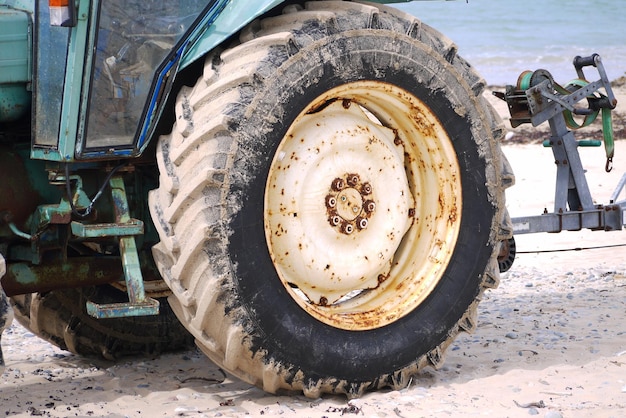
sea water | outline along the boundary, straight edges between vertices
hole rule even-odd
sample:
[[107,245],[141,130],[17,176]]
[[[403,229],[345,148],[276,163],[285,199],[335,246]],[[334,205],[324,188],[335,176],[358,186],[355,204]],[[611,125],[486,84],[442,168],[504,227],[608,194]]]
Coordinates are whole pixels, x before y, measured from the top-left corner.
[[[563,84],[577,77],[572,63],[574,56],[586,56],[596,53],[600,54],[609,79],[614,80],[626,74],[626,0],[467,0],[453,1],[416,1],[393,5],[417,17],[425,23],[435,28],[453,40],[459,48],[459,54],[471,63],[490,85],[515,84],[520,72],[527,70],[547,69],[557,82]],[[585,69],[585,76],[590,82],[599,79],[597,71],[591,67]]]

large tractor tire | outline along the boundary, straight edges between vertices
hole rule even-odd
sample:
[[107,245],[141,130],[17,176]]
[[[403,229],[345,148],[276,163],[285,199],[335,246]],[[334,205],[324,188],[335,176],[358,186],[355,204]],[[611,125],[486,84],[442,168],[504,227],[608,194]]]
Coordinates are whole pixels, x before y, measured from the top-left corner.
[[441,365],[446,348],[460,331],[474,330],[477,304],[484,289],[497,286],[499,276],[497,258],[501,241],[509,237],[504,206],[504,187],[513,181],[497,142],[503,131],[500,120],[482,96],[484,82],[456,52],[456,46],[438,32],[396,9],[350,2],[311,1],[302,6],[288,6],[281,15],[254,22],[241,32],[239,44],[209,56],[197,85],[180,92],[177,103],[177,120],[171,134],[160,139],[157,155],[161,175],[159,188],[150,194],[150,208],[162,241],[152,250],[160,272],[173,291],[170,305],[210,359],[236,376],[273,393],[283,389],[301,391],[311,398],[326,393],[345,393],[349,398],[380,387],[403,388],[421,368]]
[[36,335],[62,349],[81,355],[101,357],[108,360],[112,360],[131,355],[152,355],[187,348],[193,345],[193,338],[180,323],[169,306],[166,298],[160,298],[160,315],[107,319],[97,319],[89,316],[86,310],[86,304],[88,300],[100,303],[117,303],[129,300],[126,293],[109,285],[96,286],[21,295],[10,297],[17,321]]

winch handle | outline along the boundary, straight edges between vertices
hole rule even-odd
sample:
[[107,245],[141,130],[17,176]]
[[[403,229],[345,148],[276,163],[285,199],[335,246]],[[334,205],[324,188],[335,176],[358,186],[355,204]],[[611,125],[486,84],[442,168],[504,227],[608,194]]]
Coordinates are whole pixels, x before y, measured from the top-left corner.
[[574,58],[573,63],[574,66],[577,71],[581,69],[586,66],[592,66],[597,67],[597,62],[598,64],[597,58],[599,58],[599,54],[595,53],[590,56],[585,57],[577,56]]
[[600,81],[607,94],[598,105],[603,108],[613,109],[616,107],[617,101],[613,92],[601,59],[600,55],[594,52],[592,55],[585,57],[577,56],[572,60],[579,79],[586,80],[585,76],[582,69],[586,66],[592,66],[596,68],[600,77]]

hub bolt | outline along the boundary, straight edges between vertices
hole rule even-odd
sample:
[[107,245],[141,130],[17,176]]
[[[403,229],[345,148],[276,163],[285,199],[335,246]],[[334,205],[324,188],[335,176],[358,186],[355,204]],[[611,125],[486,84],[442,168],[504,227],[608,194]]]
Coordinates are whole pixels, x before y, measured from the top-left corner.
[[360,179],[358,174],[348,174],[347,178],[347,182],[350,187],[355,187],[358,183]]
[[345,186],[344,180],[340,178],[336,178],[333,182],[332,181],[331,188],[336,191],[341,191]]
[[366,213],[371,213],[375,211],[376,207],[376,205],[374,201],[370,200],[364,202],[363,207]]

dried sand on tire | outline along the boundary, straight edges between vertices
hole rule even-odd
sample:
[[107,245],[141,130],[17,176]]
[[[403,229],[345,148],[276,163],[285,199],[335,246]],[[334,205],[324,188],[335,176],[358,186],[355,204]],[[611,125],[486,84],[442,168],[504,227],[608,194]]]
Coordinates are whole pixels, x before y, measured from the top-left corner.
[[[556,234],[536,234],[517,237],[518,257],[512,269],[504,275],[499,288],[487,291],[479,308],[478,327],[473,335],[463,334],[452,344],[442,370],[426,370],[406,390],[371,393],[351,402],[339,396],[312,400],[300,396],[272,396],[230,377],[221,383],[222,375],[212,363],[196,350],[148,359],[130,359],[114,364],[85,359],[57,349],[15,324],[1,337],[7,367],[0,379],[0,415],[12,417],[44,416],[51,417],[87,416],[98,417],[258,417],[262,416],[335,417],[343,416],[388,417],[494,416],[503,417],[626,417],[626,247],[612,245],[626,244],[625,232],[610,233],[581,231]],[[549,150],[536,143],[522,144],[513,138],[523,136],[520,129],[503,148],[516,174],[517,184],[507,191],[507,203],[512,216],[540,214],[545,206],[550,210],[554,185],[554,171]],[[626,171],[626,146],[619,141],[616,145],[615,168],[611,174],[605,174],[603,149],[585,149],[581,151],[592,193],[598,203],[606,203],[622,172]],[[581,251],[537,253],[542,250],[553,250],[609,246]],[[617,89],[619,102],[626,106],[626,90],[622,86]],[[494,101],[500,113],[506,117],[506,106]]]

